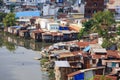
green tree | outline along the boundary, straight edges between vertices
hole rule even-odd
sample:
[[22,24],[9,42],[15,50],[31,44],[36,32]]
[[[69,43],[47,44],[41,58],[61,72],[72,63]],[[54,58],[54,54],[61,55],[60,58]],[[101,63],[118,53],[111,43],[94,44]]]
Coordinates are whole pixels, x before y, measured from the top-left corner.
[[104,39],[102,45],[103,48],[107,48],[111,46],[113,44],[110,40],[106,39]]
[[120,26],[118,26],[117,29],[117,34],[120,35]]
[[14,26],[16,24],[16,20],[15,15],[14,13],[9,13],[9,15],[8,13],[4,19],[3,18],[3,23],[5,27]]
[[115,23],[114,16],[114,14],[112,12],[108,11],[104,11],[102,12],[96,12],[98,13],[94,14],[92,20],[93,18],[94,23],[92,29],[93,31],[98,32],[98,34],[102,37],[106,38],[110,38],[109,34],[108,36],[108,31],[111,26]]
[[81,39],[84,34],[84,28],[83,28],[79,31],[78,38]]
[[83,35],[84,36],[85,36],[91,33],[92,30],[91,29],[94,23],[95,22],[91,19],[83,23],[84,28],[81,29],[79,33],[78,38],[81,39]]
[[2,12],[1,12],[0,13],[0,22],[4,21],[3,20],[3,17],[4,19],[7,14]]

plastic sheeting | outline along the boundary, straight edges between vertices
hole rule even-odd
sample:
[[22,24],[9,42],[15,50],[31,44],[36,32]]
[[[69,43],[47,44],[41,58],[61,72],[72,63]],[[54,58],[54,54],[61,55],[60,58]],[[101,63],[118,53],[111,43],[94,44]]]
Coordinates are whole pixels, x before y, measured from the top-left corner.
[[68,27],[63,27],[59,26],[59,30],[69,30]]
[[89,79],[93,78],[94,75],[92,70],[84,72],[84,78],[85,80],[89,80]]
[[84,80],[84,73],[79,73],[81,74],[78,74],[74,76],[74,80]]
[[86,52],[89,51],[91,47],[89,46],[88,46],[82,50]]

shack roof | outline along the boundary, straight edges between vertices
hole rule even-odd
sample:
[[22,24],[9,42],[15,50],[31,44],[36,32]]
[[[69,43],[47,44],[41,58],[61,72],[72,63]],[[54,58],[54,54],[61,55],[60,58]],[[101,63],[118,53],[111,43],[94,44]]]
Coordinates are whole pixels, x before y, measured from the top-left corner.
[[49,51],[54,54],[58,54],[66,52],[71,52],[68,50],[56,50],[52,51]]
[[42,33],[44,31],[40,29],[37,30],[33,30],[32,33]]
[[28,32],[28,30],[20,30],[20,32]]
[[52,36],[63,36],[63,33],[55,32],[51,32]]
[[70,65],[68,61],[55,61],[55,66],[58,67],[70,67]]
[[117,58],[120,59],[120,52],[118,51],[114,51],[116,50],[112,51],[114,50],[107,50],[107,56],[112,56]]
[[78,56],[82,55],[82,52],[78,51],[74,51],[76,52],[66,52],[59,54],[59,58],[70,57],[80,55]]
[[94,49],[102,49],[102,46],[98,44],[89,44],[90,47]]
[[92,58],[95,59],[104,58],[113,57],[117,59],[117,58],[120,59],[120,52],[118,51],[107,50],[107,54],[100,54],[102,55],[98,54],[92,54]]
[[96,42],[76,42],[77,45],[81,47],[85,47],[89,45],[90,44],[96,44]]
[[70,77],[74,77],[73,76],[83,72],[91,70],[104,69],[105,67],[103,65],[102,67],[98,67],[86,69],[84,69],[71,73],[66,76]]
[[107,53],[106,49],[102,48],[104,49],[92,49],[94,53]]
[[69,29],[72,30],[79,32],[83,27],[80,25],[74,24],[70,24]]
[[120,63],[120,60],[102,60],[105,62],[113,62]]

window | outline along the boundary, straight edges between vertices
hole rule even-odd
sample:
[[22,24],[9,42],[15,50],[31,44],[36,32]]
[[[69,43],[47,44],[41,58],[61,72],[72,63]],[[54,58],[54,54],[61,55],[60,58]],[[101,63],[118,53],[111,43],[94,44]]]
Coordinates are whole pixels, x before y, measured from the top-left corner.
[[93,10],[93,13],[96,13],[97,11],[98,10]]
[[88,13],[91,13],[91,10],[88,10]]
[[97,2],[93,2],[95,3],[92,5],[97,6]]

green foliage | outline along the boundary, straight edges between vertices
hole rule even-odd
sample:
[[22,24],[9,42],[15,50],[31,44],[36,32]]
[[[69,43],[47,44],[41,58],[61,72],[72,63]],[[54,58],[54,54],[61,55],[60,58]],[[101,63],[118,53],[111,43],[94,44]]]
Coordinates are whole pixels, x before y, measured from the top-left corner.
[[81,39],[84,33],[84,29],[83,28],[79,31],[78,38]]
[[99,12],[95,14],[94,15],[92,19],[94,20],[93,28],[92,29],[97,32],[98,32],[98,33],[101,37],[110,38],[110,36],[108,36],[108,30],[110,26],[111,28],[111,24],[112,26],[115,22],[113,13],[109,11],[105,11],[103,12]]
[[104,75],[100,76],[95,76],[93,80],[113,80],[109,78],[108,78]]
[[117,34],[120,35],[120,26],[118,26],[117,29]]
[[58,13],[63,13],[63,8],[60,8],[58,11]]
[[0,13],[0,22],[4,21],[3,20],[3,17],[4,19],[7,14],[2,12],[1,12]]
[[8,13],[4,19],[3,18],[3,23],[5,27],[14,26],[16,24],[16,20],[15,15],[14,13],[9,13],[9,15]]
[[110,40],[106,39],[104,39],[102,45],[103,48],[107,48],[111,46],[112,44],[112,42]]
[[95,22],[99,24],[106,25],[106,27],[108,27],[112,25],[114,22],[115,24],[114,16],[112,12],[108,11],[103,11],[105,12],[99,12],[95,14],[94,14],[93,18]]
[[84,30],[86,31],[90,31],[90,30],[94,24],[94,23],[93,19],[92,19],[88,20],[88,21],[83,23],[84,28],[85,26]]
[[83,35],[84,36],[89,34],[94,23],[95,22],[91,19],[92,20],[88,20],[88,21],[83,23],[84,28],[82,28],[79,32],[78,38],[81,39]]
[[49,69],[48,74],[49,72],[49,80],[55,80],[55,74],[53,69]]
[[[111,36],[108,32],[110,31],[108,31],[110,27],[114,24],[115,24],[114,15],[112,12],[108,11],[106,11],[100,12],[102,11],[95,13],[91,19],[84,23],[83,22],[84,29],[81,30],[79,34],[79,38],[80,38],[87,33],[87,34],[94,33],[98,33],[100,37],[102,37],[106,39],[110,39],[111,37]],[[108,43],[104,44],[102,45],[108,45]]]
[[48,59],[46,58],[42,58],[40,61],[41,65],[44,65],[46,63],[44,62],[48,62]]

